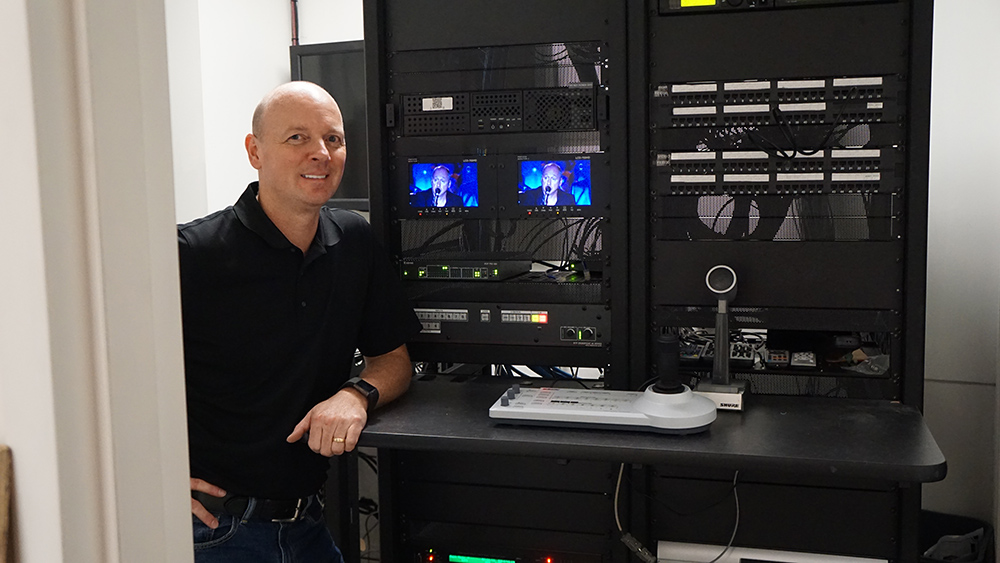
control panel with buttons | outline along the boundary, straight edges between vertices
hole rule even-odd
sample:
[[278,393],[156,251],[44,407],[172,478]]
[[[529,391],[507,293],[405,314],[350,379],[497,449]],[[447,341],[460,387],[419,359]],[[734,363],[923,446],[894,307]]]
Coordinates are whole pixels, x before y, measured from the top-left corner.
[[416,303],[415,311],[424,328],[415,340],[425,342],[474,343],[501,343],[515,345],[561,346],[600,348],[609,345],[611,311],[600,304],[541,304],[436,302],[432,303]]
[[515,383],[499,397],[489,410],[490,417],[501,422],[524,424],[613,428],[627,430],[649,430],[679,434],[695,433],[705,430],[717,417],[714,403],[702,397],[692,397],[689,389],[677,394],[658,394],[651,390],[640,392],[597,389],[555,388],[528,388]]

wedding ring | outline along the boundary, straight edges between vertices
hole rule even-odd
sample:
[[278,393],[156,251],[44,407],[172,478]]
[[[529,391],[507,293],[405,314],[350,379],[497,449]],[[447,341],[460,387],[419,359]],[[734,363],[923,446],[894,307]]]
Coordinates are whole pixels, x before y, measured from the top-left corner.
[[341,437],[334,437],[333,440],[334,443],[341,443],[345,442],[345,439]]

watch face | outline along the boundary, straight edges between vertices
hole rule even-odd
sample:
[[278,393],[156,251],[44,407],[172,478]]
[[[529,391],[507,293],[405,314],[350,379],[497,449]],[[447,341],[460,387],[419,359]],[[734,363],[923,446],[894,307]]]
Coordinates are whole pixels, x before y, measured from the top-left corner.
[[357,379],[354,385],[357,389],[367,396],[371,396],[373,394],[377,394],[377,389],[372,385],[366,381],[362,379]]
[[367,409],[369,412],[374,408],[378,401],[379,395],[377,388],[365,380],[355,376],[346,382],[343,387],[352,387],[360,392],[368,400],[368,407]]

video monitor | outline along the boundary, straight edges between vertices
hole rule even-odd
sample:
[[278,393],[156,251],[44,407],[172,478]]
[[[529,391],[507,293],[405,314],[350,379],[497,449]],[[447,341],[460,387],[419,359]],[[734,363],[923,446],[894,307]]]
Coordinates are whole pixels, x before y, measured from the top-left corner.
[[500,179],[502,206],[512,217],[543,216],[557,216],[561,215],[581,217],[600,216],[605,215],[608,189],[606,167],[598,155],[532,155],[516,157],[512,172],[508,172],[506,178]]
[[337,100],[350,146],[342,179],[339,188],[328,205],[336,207],[366,211],[370,209],[367,142],[367,103],[365,73],[365,44],[363,40],[309,45],[290,46],[291,76],[292,80],[307,80],[320,85]]
[[451,216],[473,218],[493,218],[495,211],[495,179],[491,180],[486,170],[491,168],[484,164],[481,157],[421,157],[407,159],[396,166],[394,183],[397,187],[395,205],[398,216],[408,218]]

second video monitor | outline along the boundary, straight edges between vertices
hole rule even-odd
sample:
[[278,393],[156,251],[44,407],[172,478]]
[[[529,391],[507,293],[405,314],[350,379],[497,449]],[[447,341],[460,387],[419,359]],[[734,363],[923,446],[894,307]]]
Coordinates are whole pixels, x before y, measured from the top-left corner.
[[563,216],[574,217],[599,217],[607,214],[610,188],[608,165],[601,154],[547,154],[543,155],[455,156],[399,158],[393,172],[393,190],[394,214],[401,219],[453,217],[475,219],[508,219]]

